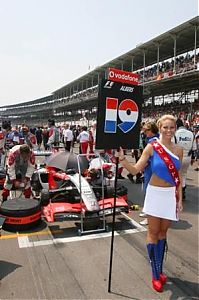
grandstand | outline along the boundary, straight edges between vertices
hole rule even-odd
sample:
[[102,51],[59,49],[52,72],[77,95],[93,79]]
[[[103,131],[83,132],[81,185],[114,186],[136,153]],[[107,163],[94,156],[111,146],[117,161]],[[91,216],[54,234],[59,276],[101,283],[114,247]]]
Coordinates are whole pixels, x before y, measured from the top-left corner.
[[53,118],[58,122],[69,121],[73,122],[78,121],[84,116],[89,121],[96,119],[97,104],[98,98],[98,86],[101,79],[107,76],[107,69],[111,67],[127,71],[137,72],[140,76],[140,83],[143,87],[144,94],[143,117],[148,118],[147,112],[151,116],[150,112],[158,111],[159,114],[165,109],[171,108],[167,103],[172,103],[173,110],[175,113],[175,107],[178,107],[178,113],[182,112],[186,108],[188,114],[193,114],[198,109],[199,91],[199,16],[198,16],[160,35],[145,43],[139,45],[133,49],[126,53],[93,70],[77,79],[52,92],[52,94],[39,99],[14,105],[9,105],[0,107],[0,116],[1,120],[10,119],[13,125],[21,124],[25,122],[29,125],[41,125],[47,122],[49,117]]

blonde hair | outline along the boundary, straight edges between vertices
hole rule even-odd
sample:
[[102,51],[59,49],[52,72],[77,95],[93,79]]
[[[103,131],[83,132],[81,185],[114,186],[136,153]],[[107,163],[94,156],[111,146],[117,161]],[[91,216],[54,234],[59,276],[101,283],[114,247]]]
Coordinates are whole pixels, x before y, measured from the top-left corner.
[[160,118],[159,119],[157,122],[157,125],[159,129],[161,128],[162,124],[165,120],[170,120],[174,122],[176,126],[176,119],[173,115],[167,114],[165,115],[164,115]]

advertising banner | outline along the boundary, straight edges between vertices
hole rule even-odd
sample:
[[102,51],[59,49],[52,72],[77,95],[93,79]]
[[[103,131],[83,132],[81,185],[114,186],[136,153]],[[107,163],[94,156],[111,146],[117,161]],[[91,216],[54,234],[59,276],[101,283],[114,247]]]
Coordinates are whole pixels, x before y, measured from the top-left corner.
[[138,85],[139,77],[139,75],[135,73],[130,72],[117,69],[113,68],[109,68],[108,71],[108,80],[116,82],[121,82],[127,84],[134,85]]

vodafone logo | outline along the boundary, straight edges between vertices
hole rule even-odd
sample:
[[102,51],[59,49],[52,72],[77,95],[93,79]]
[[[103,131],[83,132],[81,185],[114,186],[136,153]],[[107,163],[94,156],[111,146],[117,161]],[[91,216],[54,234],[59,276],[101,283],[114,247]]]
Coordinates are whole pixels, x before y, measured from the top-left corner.
[[113,72],[115,71],[110,71],[109,76],[110,79],[116,78],[117,79],[121,79],[125,81],[129,81],[134,82],[134,81],[138,82],[138,78],[134,77],[135,76],[125,75],[123,73],[123,75]]
[[109,68],[108,79],[108,80],[115,81],[119,82],[126,83],[133,85],[138,85],[138,81],[139,77],[138,75],[133,73],[120,70],[111,68]]

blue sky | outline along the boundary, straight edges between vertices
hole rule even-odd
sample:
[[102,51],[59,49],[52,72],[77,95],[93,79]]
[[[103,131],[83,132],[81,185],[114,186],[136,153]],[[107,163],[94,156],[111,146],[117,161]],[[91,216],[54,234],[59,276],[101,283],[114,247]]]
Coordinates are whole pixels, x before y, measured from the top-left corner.
[[90,65],[91,70],[136,47],[139,43],[143,43],[188,20],[198,15],[198,0],[169,0],[165,1],[155,0],[41,0],[0,0],[0,106],[34,100],[49,95],[57,89],[88,72]]

